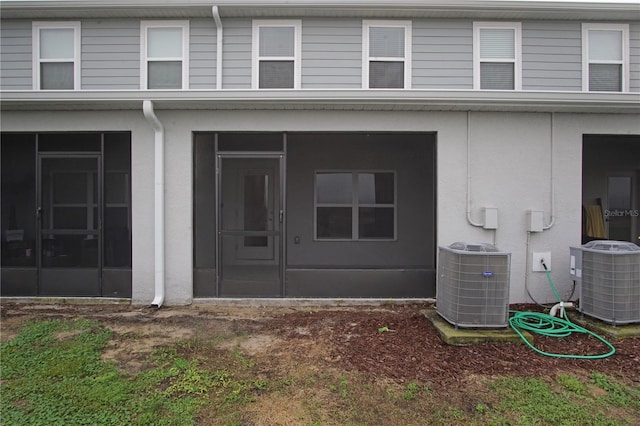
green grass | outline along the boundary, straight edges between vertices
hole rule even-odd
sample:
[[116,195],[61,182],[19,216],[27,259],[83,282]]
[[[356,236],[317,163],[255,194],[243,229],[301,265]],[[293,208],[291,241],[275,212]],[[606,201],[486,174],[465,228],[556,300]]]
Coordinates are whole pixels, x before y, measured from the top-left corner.
[[[499,397],[499,401],[490,411],[484,407],[481,414],[489,423],[529,425],[554,424],[561,425],[614,425],[637,424],[640,414],[638,403],[639,391],[622,384],[599,373],[593,373],[605,391],[604,395],[590,391],[585,378],[581,378],[570,374],[559,374],[553,383],[539,378],[501,377],[491,382],[491,387]],[[614,406],[627,408],[626,416],[617,412],[614,419],[609,414]]]
[[100,355],[113,334],[96,322],[84,320],[57,320],[32,323],[26,326],[16,338],[0,346],[2,368],[0,374],[1,384],[2,424],[11,425],[50,425],[54,424],[77,425],[151,424],[164,425],[185,425],[194,424],[196,411],[205,401],[209,388],[213,386],[213,378],[206,372],[199,369],[196,362],[183,360],[174,353],[152,361],[153,369],[139,375],[129,376],[118,371],[114,365],[100,360]]

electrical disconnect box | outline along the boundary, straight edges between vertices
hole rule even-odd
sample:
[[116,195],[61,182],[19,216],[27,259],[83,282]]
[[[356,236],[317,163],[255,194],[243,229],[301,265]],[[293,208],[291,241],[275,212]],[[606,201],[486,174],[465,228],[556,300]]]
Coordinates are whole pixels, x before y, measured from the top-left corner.
[[543,232],[544,225],[543,224],[543,211],[529,210],[527,212],[527,231],[532,232]]
[[484,218],[483,229],[498,229],[498,209],[491,207],[483,207]]

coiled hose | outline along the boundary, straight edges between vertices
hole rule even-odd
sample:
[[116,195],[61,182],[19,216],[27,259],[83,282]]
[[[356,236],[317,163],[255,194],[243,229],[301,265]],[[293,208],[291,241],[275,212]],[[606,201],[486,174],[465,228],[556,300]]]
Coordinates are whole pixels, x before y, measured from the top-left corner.
[[[560,309],[565,318],[558,318],[544,313],[509,311],[512,315],[509,319],[510,326],[531,349],[540,354],[551,357],[562,358],[587,359],[600,359],[609,357],[615,353],[615,349],[612,344],[597,334],[573,323],[569,320],[564,309]],[[520,330],[525,330],[545,336],[552,337],[566,337],[574,333],[583,333],[591,336],[597,339],[606,345],[610,350],[606,353],[594,355],[580,355],[551,353],[543,351],[537,348],[528,341]],[[543,263],[547,279],[556,297],[561,304],[562,302],[550,277],[548,269]]]

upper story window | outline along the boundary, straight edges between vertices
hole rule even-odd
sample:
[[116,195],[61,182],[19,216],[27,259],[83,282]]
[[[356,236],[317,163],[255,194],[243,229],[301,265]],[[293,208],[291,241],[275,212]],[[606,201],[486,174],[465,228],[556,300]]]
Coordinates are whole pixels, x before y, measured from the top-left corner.
[[396,196],[395,171],[320,171],[315,173],[315,238],[319,240],[394,240],[396,233]]
[[188,54],[189,26],[188,21],[141,21],[141,88],[146,89],[188,89]]
[[363,88],[411,88],[411,21],[370,21],[364,20],[363,25]]
[[34,90],[72,90],[80,88],[80,30],[81,26],[79,22],[34,22],[32,26],[33,36],[33,62]]
[[473,50],[474,64],[474,88],[484,90],[521,90],[521,23],[495,22],[474,22],[473,28],[474,32]]
[[628,24],[582,24],[582,33],[583,65],[582,78],[584,91],[627,91],[629,86],[628,78],[629,50],[628,41],[629,28]]
[[301,64],[300,66],[301,48],[300,38],[301,30],[301,20],[284,20],[280,21],[262,20],[255,20],[253,24],[253,87],[262,89],[269,88],[279,89],[286,88],[300,88]]

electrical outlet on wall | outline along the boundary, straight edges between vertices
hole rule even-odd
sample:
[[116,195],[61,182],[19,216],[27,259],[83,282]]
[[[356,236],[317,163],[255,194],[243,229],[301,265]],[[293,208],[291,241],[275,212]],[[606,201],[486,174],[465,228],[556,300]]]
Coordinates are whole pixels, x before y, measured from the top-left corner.
[[551,271],[551,252],[534,252],[532,255],[532,272],[545,272],[545,267],[541,264],[543,259],[548,271]]

